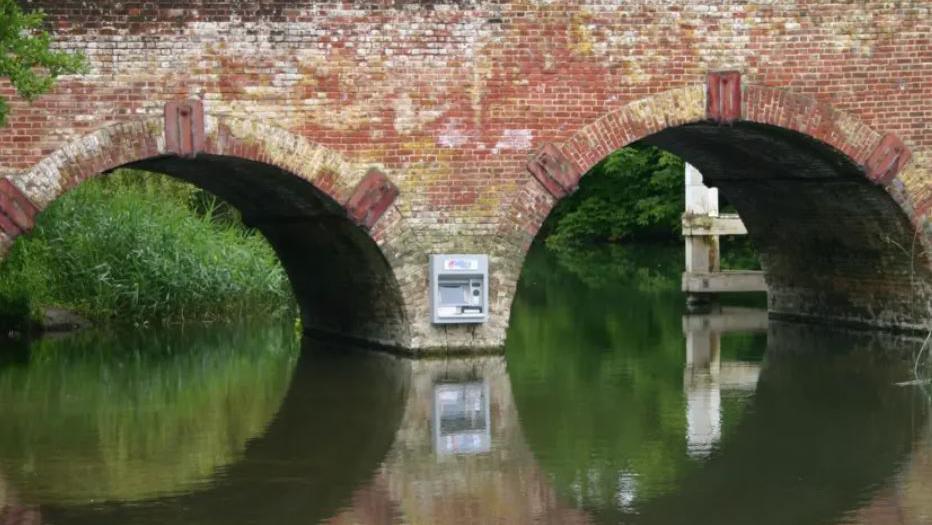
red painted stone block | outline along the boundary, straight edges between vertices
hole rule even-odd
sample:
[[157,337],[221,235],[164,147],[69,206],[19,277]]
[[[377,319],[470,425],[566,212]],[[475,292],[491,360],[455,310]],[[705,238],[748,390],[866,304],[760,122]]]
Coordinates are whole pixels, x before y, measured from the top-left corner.
[[34,204],[14,185],[6,177],[0,180],[0,228],[12,238],[33,228],[38,210]]
[[175,101],[166,103],[164,110],[164,121],[166,150],[182,157],[191,158],[204,149],[205,137],[204,115],[202,102],[197,100]]
[[741,118],[741,76],[739,71],[724,71],[722,72],[710,72],[707,77],[707,119],[723,124],[730,124]]
[[865,163],[865,170],[869,179],[878,184],[885,185],[892,180],[911,157],[911,153],[897,136],[893,134],[888,134],[883,137],[878,145],[870,155]]
[[579,180],[582,174],[575,166],[562,152],[556,145],[549,143],[528,163],[527,169],[544,187],[553,196],[558,199],[574,191],[578,185]]
[[370,229],[384,213],[396,198],[399,192],[398,188],[380,171],[376,169],[370,169],[364,177],[355,188],[345,206],[347,213],[352,220],[366,229]]

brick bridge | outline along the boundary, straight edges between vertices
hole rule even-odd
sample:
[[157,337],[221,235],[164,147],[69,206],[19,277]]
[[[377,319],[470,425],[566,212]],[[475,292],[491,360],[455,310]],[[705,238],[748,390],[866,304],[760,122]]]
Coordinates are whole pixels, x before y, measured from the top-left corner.
[[[290,276],[307,327],[418,351],[498,347],[504,341],[510,306],[526,250],[552,207],[576,186],[580,176],[610,152],[640,139],[664,148],[688,160],[736,206],[763,255],[772,315],[829,322],[918,329],[930,326],[932,215],[932,8],[925,0],[826,5],[820,2],[780,0],[758,4],[538,0],[419,2],[400,0],[323,2],[180,0],[20,0],[25,8],[43,8],[61,46],[86,53],[92,66],[89,74],[62,79],[55,91],[30,104],[14,101],[9,125],[0,135],[0,244],[4,249],[32,226],[35,214],[80,181],[123,165],[163,172],[200,185],[229,201],[274,244]],[[434,327],[429,320],[427,286],[428,254],[440,251],[490,254],[490,319],[483,325]]]

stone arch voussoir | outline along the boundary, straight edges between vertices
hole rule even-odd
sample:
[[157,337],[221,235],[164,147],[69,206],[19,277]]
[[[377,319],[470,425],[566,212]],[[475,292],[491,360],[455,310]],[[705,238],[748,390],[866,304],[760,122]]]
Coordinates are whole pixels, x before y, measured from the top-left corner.
[[[292,176],[310,184],[315,202],[302,209],[301,203],[288,202],[286,206],[268,199],[291,198],[290,190],[264,191],[253,208],[270,216],[251,217],[278,251],[306,317],[305,302],[340,300],[340,287],[363,288],[362,278],[378,283],[379,297],[368,297],[365,309],[344,299],[327,318],[328,302],[313,309],[318,326],[305,319],[305,329],[401,348],[408,346],[407,291],[399,285],[394,254],[405,224],[393,204],[400,191],[379,167],[351,161],[338,153],[291,132],[263,122],[233,116],[205,114],[199,101],[167,103],[165,115],[109,125],[65,144],[25,172],[0,179],[0,257],[9,250],[17,236],[33,228],[36,215],[63,194],[89,178],[125,165],[147,168],[165,166],[168,173],[174,173],[172,166],[183,166],[185,158],[194,160],[186,169],[235,167],[250,172],[250,164],[258,169],[255,173],[234,174],[241,182],[245,175],[260,184],[263,177],[275,175],[268,184],[278,184]],[[332,262],[322,262],[320,253],[339,254]],[[211,179],[219,189],[225,187],[223,179]],[[358,275],[349,282],[339,282],[349,274]],[[304,211],[313,215],[290,216]]]
[[[575,190],[581,176],[612,152],[665,129],[711,120],[726,125],[736,121],[752,122],[790,130],[825,144],[842,153],[862,169],[865,177],[874,183],[883,186],[914,224],[927,247],[932,244],[932,180],[926,167],[912,161],[912,151],[895,135],[875,130],[855,116],[838,110],[813,97],[767,86],[740,84],[740,74],[728,72],[710,74],[706,85],[693,85],[668,91],[625,104],[577,130],[561,142],[551,143],[540,146],[528,163],[529,178],[503,213],[503,233],[519,237],[514,244],[526,250],[542,223],[559,199]],[[738,81],[729,85],[722,85],[722,76],[730,76]],[[726,90],[735,90],[730,101],[721,94]],[[722,103],[733,107],[722,110]]]
[[[305,180],[344,209],[348,217],[368,232],[381,245],[397,221],[390,209],[399,191],[380,168],[351,162],[336,152],[283,129],[258,121],[236,117],[206,114],[202,116],[199,130],[184,129],[190,122],[179,125],[163,117],[154,117],[109,125],[65,144],[23,173],[0,180],[0,246],[7,250],[15,237],[32,228],[35,215],[64,193],[89,178],[124,165],[156,157],[174,155],[191,157],[201,154],[235,157],[274,166]],[[178,132],[191,134],[196,138],[182,152],[171,135]],[[393,215],[381,221],[382,215]]]

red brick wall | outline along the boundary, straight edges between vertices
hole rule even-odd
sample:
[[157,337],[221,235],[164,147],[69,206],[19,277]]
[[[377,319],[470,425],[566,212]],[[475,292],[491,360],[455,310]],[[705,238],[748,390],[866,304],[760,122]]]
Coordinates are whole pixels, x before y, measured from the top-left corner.
[[[349,166],[337,180],[351,188],[369,167],[380,168],[399,189],[399,197],[373,231],[405,294],[405,311],[411,325],[410,347],[500,344],[524,249],[553,203],[525,169],[529,158],[547,143],[566,144],[587,134],[600,119],[624,107],[652,132],[704,118],[694,112],[705,100],[665,98],[667,92],[702,93],[709,70],[739,70],[746,90],[775,88],[845,123],[834,145],[859,143],[862,149],[849,151],[856,169],[885,133],[897,135],[913,157],[887,191],[929,239],[923,221],[932,211],[932,7],[926,2],[859,2],[853,5],[781,1],[766,4],[530,1],[520,2],[232,2],[23,0],[25,8],[43,7],[62,47],[86,52],[93,68],[87,76],[64,79],[54,91],[31,104],[14,102],[9,126],[0,133],[0,172],[20,181],[39,161],[74,140],[115,124],[160,118],[166,100],[200,99],[208,116],[236,117],[283,130],[285,137],[299,137]],[[426,254],[436,250],[493,253],[495,316],[484,328],[437,331],[426,322]],[[25,192],[43,205],[57,194],[55,183],[27,188]],[[320,186],[323,173],[298,174]],[[781,124],[775,117],[753,117],[758,122]],[[848,232],[869,243],[864,229]],[[806,126],[787,121],[785,127],[798,130]],[[803,130],[818,138],[821,130]]]

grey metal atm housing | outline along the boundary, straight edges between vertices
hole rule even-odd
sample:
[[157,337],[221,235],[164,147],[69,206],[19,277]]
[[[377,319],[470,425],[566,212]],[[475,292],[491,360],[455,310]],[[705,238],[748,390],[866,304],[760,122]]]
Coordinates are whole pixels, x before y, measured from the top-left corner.
[[489,396],[489,387],[486,380],[480,382],[454,383],[440,383],[434,385],[433,433],[435,450],[438,455],[467,454],[476,454],[490,451],[491,439]]
[[430,291],[432,320],[433,324],[475,323],[484,323],[488,317],[488,256],[479,254],[436,254],[430,256]]

